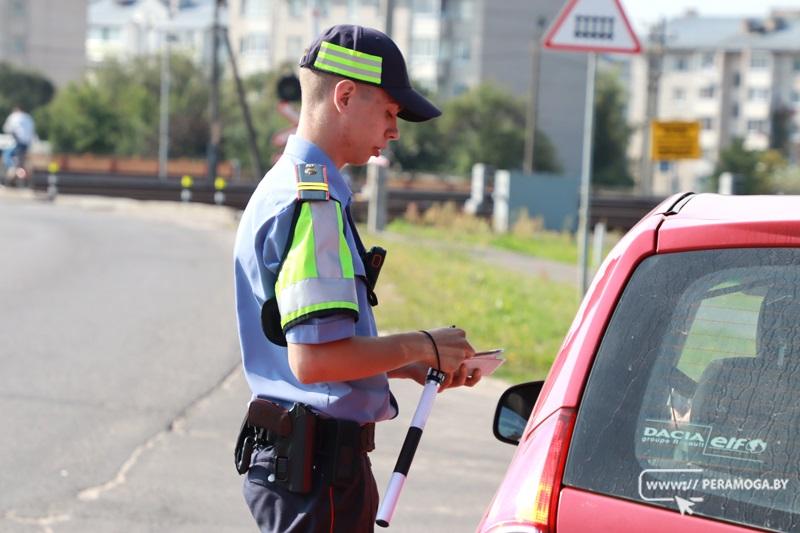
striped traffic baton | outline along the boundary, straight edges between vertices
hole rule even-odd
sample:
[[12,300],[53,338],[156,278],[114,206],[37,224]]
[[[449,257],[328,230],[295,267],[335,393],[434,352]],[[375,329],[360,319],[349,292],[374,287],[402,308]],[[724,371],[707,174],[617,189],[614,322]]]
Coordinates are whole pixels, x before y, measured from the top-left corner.
[[445,373],[430,367],[427,374],[426,382],[419,402],[406,436],[383,499],[377,514],[376,525],[383,527],[388,527],[396,508],[397,503],[427,420],[432,408],[437,392],[438,387],[444,382]]

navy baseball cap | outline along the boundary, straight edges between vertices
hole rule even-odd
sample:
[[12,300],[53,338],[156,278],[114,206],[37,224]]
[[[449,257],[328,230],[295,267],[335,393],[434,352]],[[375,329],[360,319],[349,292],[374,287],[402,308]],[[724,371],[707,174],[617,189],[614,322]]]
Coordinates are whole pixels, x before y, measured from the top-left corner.
[[402,107],[397,117],[412,122],[422,122],[439,116],[442,112],[423,96],[411,87],[404,59],[400,50],[389,36],[375,29],[354,25],[336,25],[323,32],[306,51],[300,62],[300,67],[334,74],[360,82],[382,87]]

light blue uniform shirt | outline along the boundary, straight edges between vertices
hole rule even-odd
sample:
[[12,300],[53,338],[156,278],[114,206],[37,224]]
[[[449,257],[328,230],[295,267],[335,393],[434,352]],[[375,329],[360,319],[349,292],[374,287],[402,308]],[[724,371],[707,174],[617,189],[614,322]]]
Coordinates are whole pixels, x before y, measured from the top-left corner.
[[[317,146],[297,136],[291,136],[281,157],[258,185],[242,215],[237,233],[234,253],[235,267],[235,291],[238,327],[245,375],[253,395],[274,400],[288,407],[296,401],[306,404],[316,411],[333,417],[357,421],[362,424],[391,418],[397,414],[391,403],[387,376],[383,374],[354,381],[301,384],[289,368],[287,348],[273,344],[265,337],[261,322],[261,311],[264,301],[272,294],[281,262],[289,239],[297,194],[295,166],[302,163],[322,164],[326,167],[331,201],[338,200],[344,209],[350,204],[352,192],[328,156]],[[359,320],[341,314],[307,320],[292,326],[285,332],[288,343],[319,344],[356,336],[377,336],[377,330],[363,278],[364,268],[350,226],[344,221],[346,238],[353,259],[359,310]]]

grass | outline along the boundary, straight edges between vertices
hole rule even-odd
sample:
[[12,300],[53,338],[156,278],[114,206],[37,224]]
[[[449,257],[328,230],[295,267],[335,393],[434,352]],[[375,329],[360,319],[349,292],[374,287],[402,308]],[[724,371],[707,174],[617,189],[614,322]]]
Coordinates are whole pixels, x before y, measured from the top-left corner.
[[386,333],[444,326],[455,324],[465,329],[472,344],[478,350],[504,346],[507,361],[495,375],[517,382],[545,377],[578,306],[574,286],[550,282],[537,277],[518,274],[476,261],[463,253],[443,250],[434,243],[422,241],[385,243],[380,236],[370,235],[365,239],[368,243],[382,245],[388,249],[387,261],[376,288],[380,304],[374,309],[380,330]]
[[[569,264],[578,264],[578,243],[570,232],[544,231],[541,219],[529,217],[526,213],[521,213],[510,232],[506,234],[495,234],[491,229],[489,221],[462,214],[454,204],[435,205],[422,214],[418,213],[415,207],[410,207],[404,218],[395,220],[388,225],[388,231],[412,237],[453,242],[472,245],[491,246],[541,258]],[[617,234],[609,233],[606,237],[604,248],[604,256],[621,237]]]

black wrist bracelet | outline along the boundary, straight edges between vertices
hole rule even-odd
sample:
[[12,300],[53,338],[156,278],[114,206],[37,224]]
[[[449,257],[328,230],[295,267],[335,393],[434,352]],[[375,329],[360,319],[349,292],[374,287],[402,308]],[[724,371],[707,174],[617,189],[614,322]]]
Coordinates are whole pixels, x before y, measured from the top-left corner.
[[437,370],[441,372],[441,368],[440,357],[437,345],[433,337],[430,333],[425,330],[420,330],[420,332],[426,335],[431,342],[433,346],[436,358],[437,364]]

